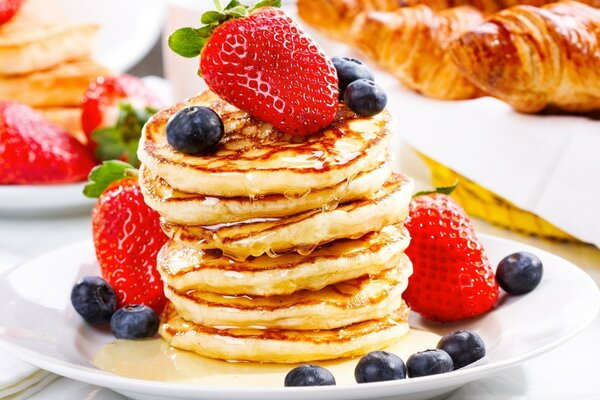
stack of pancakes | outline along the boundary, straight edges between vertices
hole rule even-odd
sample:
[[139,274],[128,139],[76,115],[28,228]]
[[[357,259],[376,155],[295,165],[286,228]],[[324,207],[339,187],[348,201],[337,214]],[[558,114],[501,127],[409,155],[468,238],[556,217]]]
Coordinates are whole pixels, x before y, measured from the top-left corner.
[[62,126],[68,131],[81,139],[80,114],[81,100],[91,81],[99,76],[108,75],[110,71],[91,59],[92,44],[98,28],[95,24],[70,23],[59,11],[53,0],[25,0],[21,8],[10,21],[0,26],[0,100],[9,100],[29,105],[36,108],[48,119]]
[[[331,359],[358,355],[393,344],[408,331],[407,308],[401,297],[412,271],[410,260],[403,254],[411,239],[403,226],[413,189],[412,181],[406,176],[391,172],[387,159],[387,148],[390,140],[389,115],[385,112],[371,118],[359,118],[342,105],[334,123],[319,133],[306,137],[289,137],[227,103],[209,91],[156,114],[145,126],[138,153],[141,161],[140,182],[147,204],[161,214],[163,230],[170,238],[159,254],[158,263],[168,301],[159,332],[172,346],[219,359],[285,363]],[[207,106],[219,114],[225,126],[225,134],[215,152],[202,155],[188,155],[177,152],[166,142],[166,123],[181,108],[193,105]]]

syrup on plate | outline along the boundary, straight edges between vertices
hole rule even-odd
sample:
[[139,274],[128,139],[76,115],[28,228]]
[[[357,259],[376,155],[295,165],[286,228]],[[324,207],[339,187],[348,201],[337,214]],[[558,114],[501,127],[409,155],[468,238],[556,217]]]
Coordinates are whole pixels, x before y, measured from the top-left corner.
[[[125,377],[157,381],[197,384],[207,386],[268,387],[282,387],[285,375],[298,364],[278,364],[239,362],[229,362],[202,357],[190,352],[174,349],[161,339],[138,340],[117,340],[103,347],[94,357],[93,364],[100,369]],[[411,329],[400,341],[386,350],[398,355],[405,361],[416,352],[434,348],[441,337],[431,332]],[[335,376],[338,385],[355,383],[354,370],[359,358],[317,362],[315,363],[329,369]]]

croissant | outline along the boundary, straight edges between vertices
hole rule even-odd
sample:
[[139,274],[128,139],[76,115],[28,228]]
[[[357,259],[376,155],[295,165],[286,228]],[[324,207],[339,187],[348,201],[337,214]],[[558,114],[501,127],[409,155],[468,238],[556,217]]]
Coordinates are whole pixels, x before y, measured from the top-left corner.
[[450,44],[450,52],[454,61],[463,73],[483,90],[505,101],[521,112],[534,113],[546,108],[566,110],[572,112],[586,112],[600,109],[600,10],[574,1],[564,1],[539,8],[528,6],[519,6],[504,10],[492,16],[482,25],[465,33]]
[[[441,10],[454,7],[468,5],[476,8],[487,14],[491,14],[503,9],[519,5],[530,5],[540,7],[554,2],[557,0],[399,0],[398,3],[404,6],[426,5],[435,10]],[[594,7],[600,8],[600,0],[578,0],[579,2],[587,4]]]
[[332,38],[343,41],[347,38],[347,34],[356,16],[363,12],[372,10],[383,11],[391,11],[396,10],[401,7],[402,0],[298,0],[298,14],[308,24],[315,27]]
[[452,39],[462,33],[480,24],[484,20],[480,11],[470,7],[459,7],[435,13],[428,6],[417,6],[400,9],[394,12],[385,12],[369,11],[358,16],[350,34],[355,45],[401,81],[407,87],[430,97],[441,99],[467,99],[479,96],[483,93],[461,74],[450,58],[447,48]]

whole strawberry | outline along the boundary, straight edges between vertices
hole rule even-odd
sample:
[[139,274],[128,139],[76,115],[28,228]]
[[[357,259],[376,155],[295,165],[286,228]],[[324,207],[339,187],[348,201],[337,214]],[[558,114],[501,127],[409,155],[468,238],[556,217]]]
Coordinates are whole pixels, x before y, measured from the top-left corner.
[[0,0],[0,25],[1,25],[9,21],[16,13],[20,8],[24,0]]
[[117,161],[109,161],[93,170],[90,176],[91,183],[86,186],[84,193],[89,197],[99,197],[92,214],[92,228],[96,255],[104,278],[116,292],[118,301],[117,308],[130,305],[143,304],[152,308],[157,312],[162,311],[165,301],[162,281],[156,269],[156,255],[167,239],[160,226],[158,213],[151,209],[145,203],[137,179],[137,171],[131,165]]
[[449,322],[473,318],[492,309],[498,299],[498,286],[487,256],[473,229],[471,222],[463,210],[452,198],[445,194],[425,194],[416,196],[412,201],[405,225],[411,234],[411,243],[406,252],[413,263],[414,271],[403,297],[412,309],[427,319],[443,322]]
[[314,133],[330,124],[334,120],[338,107],[338,77],[332,62],[309,36],[302,31],[282,10],[271,7],[281,5],[279,0],[265,0],[252,7],[241,5],[237,0],[233,0],[224,8],[215,0],[219,10],[206,12],[202,17],[202,23],[207,24],[199,29],[184,28],[173,33],[169,39],[170,48],[182,56],[191,57],[200,56],[200,71],[209,88],[225,100],[259,119],[270,123],[282,132],[292,135],[306,135]]
[[48,184],[67,183],[83,181],[96,163],[85,147],[63,129],[47,121],[40,115],[28,106],[17,103],[0,101],[0,184]]
[[139,78],[124,74],[116,77],[100,77],[91,83],[82,101],[82,113],[81,117],[82,127],[88,141],[88,146],[99,161],[118,159],[137,165],[138,161],[136,152],[143,125],[161,106],[161,102],[156,95]]

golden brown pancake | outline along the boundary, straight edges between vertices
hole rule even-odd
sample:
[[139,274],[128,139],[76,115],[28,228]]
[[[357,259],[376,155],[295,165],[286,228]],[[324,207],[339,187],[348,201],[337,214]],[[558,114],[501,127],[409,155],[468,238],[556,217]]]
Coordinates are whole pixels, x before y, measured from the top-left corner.
[[399,265],[372,276],[368,275],[334,284],[317,291],[298,291],[293,294],[267,297],[244,295],[232,296],[194,290],[178,291],[165,284],[165,295],[184,319],[202,325],[217,327],[234,327],[243,328],[258,327],[305,330],[337,328],[366,320],[383,318],[401,306],[402,294],[408,283],[408,279],[412,272],[412,266],[407,256],[402,256]]
[[174,287],[178,292],[192,289],[229,295],[240,295],[245,294],[259,296],[286,295],[299,290],[319,290],[328,285],[359,277],[366,274],[375,275],[400,263],[400,259],[410,240],[407,230],[399,226],[391,225],[386,227],[380,232],[371,232],[358,239],[340,239],[319,247],[309,255],[303,256],[294,252],[276,257],[262,256],[241,261],[222,256],[219,251],[205,251],[190,247],[174,241],[167,242],[158,254],[157,267],[166,285]]
[[303,330],[247,329],[219,329],[202,326],[184,320],[169,302],[163,313],[159,334],[174,347],[194,352],[202,356],[226,360],[282,363],[293,363],[342,358],[362,355],[370,351],[388,347],[397,341],[408,332],[408,309],[404,303],[400,308],[388,316],[378,320],[371,320],[331,330]]
[[6,100],[15,101],[35,107],[79,107],[90,83],[100,76],[110,75],[110,70],[91,60],[87,59],[65,63],[50,69],[25,74],[6,76],[0,75],[0,100]]
[[184,225],[213,225],[217,224],[242,221],[255,218],[274,218],[297,214],[309,210],[325,208],[335,208],[340,203],[347,202],[369,196],[378,191],[391,174],[388,164],[383,163],[374,170],[360,173],[354,179],[345,181],[333,187],[313,190],[307,189],[306,193],[298,195],[274,194],[258,196],[221,197],[181,192],[169,186],[167,182],[152,173],[149,169],[142,165],[140,169],[140,183],[146,204],[161,214],[167,221]]
[[17,14],[8,22],[0,26],[0,75],[24,74],[40,70],[49,69],[68,61],[87,58],[91,55],[93,40],[99,28],[96,24],[81,24],[69,22],[62,14],[54,1],[50,0],[26,0]]
[[380,191],[370,197],[341,205],[333,210],[321,210],[311,211],[284,218],[262,219],[211,226],[193,226],[173,224],[163,220],[161,224],[165,233],[174,240],[202,249],[217,249],[234,258],[241,259],[265,254],[275,255],[291,251],[307,254],[320,245],[340,238],[358,238],[371,231],[378,231],[389,225],[403,222],[408,212],[408,207],[413,191],[413,180],[401,174],[393,174]]
[[[276,130],[269,124],[255,119],[221,99],[214,93],[207,91],[154,115],[145,126],[138,151],[139,159],[154,174],[165,180],[169,186],[184,192],[224,197],[275,194],[301,194],[311,190],[332,187],[365,171],[372,170],[385,160],[385,152],[391,136],[388,126],[389,116],[386,112],[367,118],[359,118],[342,104],[335,120],[331,125],[316,134],[304,137],[291,137]],[[191,155],[178,152],[169,145],[166,138],[166,125],[169,118],[183,108],[192,105],[209,107],[219,114],[225,126],[225,135],[214,152],[202,155]]]

